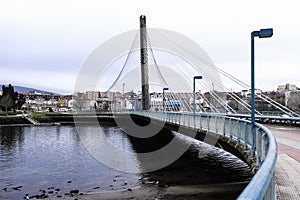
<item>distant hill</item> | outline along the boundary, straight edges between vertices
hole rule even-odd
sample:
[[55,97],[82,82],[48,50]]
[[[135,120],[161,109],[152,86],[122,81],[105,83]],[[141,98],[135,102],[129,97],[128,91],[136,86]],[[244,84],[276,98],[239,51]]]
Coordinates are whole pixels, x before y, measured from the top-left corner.
[[[56,94],[55,92],[51,92],[37,89],[35,88],[31,88],[20,86],[11,85],[14,87],[14,91],[17,92],[26,92],[35,91],[36,93],[47,94],[51,93],[52,94]],[[0,84],[0,90],[2,90],[2,84]],[[7,84],[6,86],[8,86]]]

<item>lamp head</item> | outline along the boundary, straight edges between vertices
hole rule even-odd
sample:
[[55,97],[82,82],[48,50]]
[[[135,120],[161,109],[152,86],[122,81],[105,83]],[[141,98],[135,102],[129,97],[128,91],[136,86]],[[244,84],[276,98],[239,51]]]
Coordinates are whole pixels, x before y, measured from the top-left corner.
[[265,38],[272,37],[273,33],[273,29],[271,28],[267,28],[269,29],[260,29],[259,34],[259,38]]
[[194,76],[194,79],[202,79],[202,76]]

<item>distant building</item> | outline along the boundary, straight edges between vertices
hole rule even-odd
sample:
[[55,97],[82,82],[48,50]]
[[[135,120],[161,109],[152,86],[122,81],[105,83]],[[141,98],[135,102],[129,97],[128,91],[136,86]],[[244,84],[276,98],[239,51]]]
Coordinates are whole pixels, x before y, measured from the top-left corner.
[[295,91],[299,88],[296,87],[296,85],[290,84],[288,83],[284,85],[278,85],[277,90],[277,92],[282,92],[291,91]]
[[284,92],[286,87],[285,85],[278,85],[277,90],[277,92]]
[[247,97],[250,93],[251,94],[250,90],[246,89],[248,90],[242,90],[241,93],[243,97]]
[[294,111],[300,111],[300,90],[297,90],[293,91],[289,91],[285,93],[285,103],[287,107]]
[[100,98],[109,97],[110,93],[109,95],[109,92],[100,92]]
[[[251,95],[251,89],[247,89],[249,90],[242,90],[241,93],[242,97],[247,98],[245,97],[250,97]],[[262,90],[258,89],[255,89],[255,95],[259,95],[259,97],[262,93]]]
[[99,91],[86,91],[86,99],[89,100],[94,100],[101,97],[101,92]]
[[22,105],[22,109],[28,110],[39,111],[54,110],[58,107],[60,107],[60,99],[64,98],[66,98],[59,95],[53,94],[44,94],[38,93],[34,91],[29,91],[31,92],[19,92],[19,94],[23,94],[25,98],[25,102],[23,106]]

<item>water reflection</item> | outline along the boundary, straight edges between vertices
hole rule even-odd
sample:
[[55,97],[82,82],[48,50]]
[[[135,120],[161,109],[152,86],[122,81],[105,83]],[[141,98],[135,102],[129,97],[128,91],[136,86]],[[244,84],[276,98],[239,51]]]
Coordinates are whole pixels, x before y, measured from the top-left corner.
[[[22,199],[27,192],[31,195],[38,194],[42,190],[53,187],[61,189],[54,194],[56,195],[63,194],[74,189],[79,189],[83,192],[94,191],[104,191],[122,189],[125,179],[128,183],[128,187],[136,186],[139,182],[139,175],[135,174],[123,173],[107,167],[99,162],[90,155],[82,144],[74,126],[51,126],[49,127],[0,127],[0,157],[1,161],[0,166],[0,199]],[[117,132],[115,127],[106,127],[107,132],[110,137],[116,137]],[[122,148],[126,148],[132,151],[131,146],[129,142],[120,141]],[[81,127],[87,134],[93,132],[94,127]],[[91,141],[94,138],[90,137]],[[21,188],[15,189],[20,186]]]
[[[130,138],[120,129],[116,127],[106,126],[102,126],[101,132],[97,126],[82,126],[77,129],[73,126],[50,126],[46,127],[40,126],[32,127],[0,127],[0,199],[22,199],[26,193],[33,195],[39,194],[44,190],[54,192],[48,195],[57,196],[63,195],[71,190],[78,189],[82,192],[95,192],[117,190],[130,188],[141,185],[153,184],[158,182],[162,185],[210,184],[221,183],[228,183],[246,181],[250,179],[250,170],[248,166],[233,155],[177,133],[173,132],[168,133],[167,141],[174,136],[182,143],[190,143],[191,145],[187,152],[179,159],[164,169],[149,173],[139,174],[125,173],[108,167],[97,160],[88,152],[82,142],[89,144],[89,151],[97,151],[96,155],[103,156],[112,163],[120,165],[125,165],[129,168],[139,169],[141,162],[135,153],[140,151],[144,152],[147,147],[153,148],[153,140],[148,143],[144,143]],[[105,147],[102,143],[105,140],[117,149],[131,153],[132,157],[124,157],[116,152],[99,151],[99,145]],[[166,141],[157,141],[157,143],[165,143]]]
[[21,130],[20,127],[6,127],[8,128],[4,131],[8,133],[6,135],[0,127],[0,156],[1,166],[0,170],[3,168],[8,168],[12,167],[13,161],[14,158],[17,153],[22,151],[22,147],[24,143],[24,134]]

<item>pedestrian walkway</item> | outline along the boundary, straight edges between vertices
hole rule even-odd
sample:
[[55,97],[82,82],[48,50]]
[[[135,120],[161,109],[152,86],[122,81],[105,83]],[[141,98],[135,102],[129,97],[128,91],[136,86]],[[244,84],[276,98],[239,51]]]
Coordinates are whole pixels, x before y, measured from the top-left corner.
[[275,172],[276,180],[276,191],[277,199],[282,200],[298,200],[300,197],[300,163],[286,154],[279,154]]
[[275,171],[276,181],[276,191],[277,199],[282,200],[298,200],[300,197],[300,128],[290,127],[285,128],[273,126],[267,126],[275,136],[278,144],[278,155],[276,167]]
[[291,147],[300,151],[300,143],[299,141],[295,141],[288,139],[277,137],[276,136],[277,143],[278,143]]

